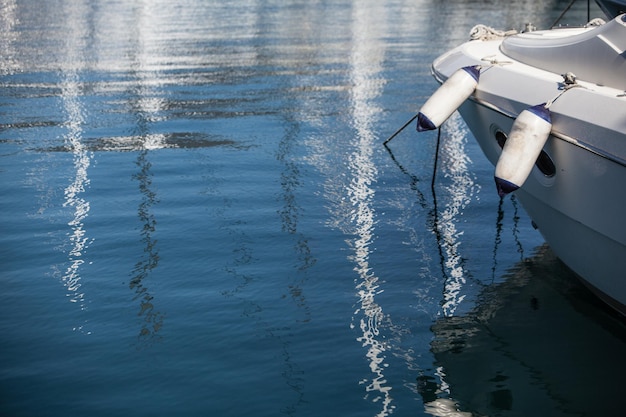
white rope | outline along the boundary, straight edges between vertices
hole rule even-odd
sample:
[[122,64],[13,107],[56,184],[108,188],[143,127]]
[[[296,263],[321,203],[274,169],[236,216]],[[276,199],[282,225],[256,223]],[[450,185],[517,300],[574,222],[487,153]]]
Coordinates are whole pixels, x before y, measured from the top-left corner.
[[480,24],[473,27],[470,31],[470,40],[494,40],[513,35],[519,33],[515,30],[511,30],[507,31],[497,30],[491,27],[484,25]]
[[545,108],[547,109],[559,98],[566,92],[574,88],[579,88],[577,87],[586,88],[586,87],[582,85],[577,83],[575,75],[570,72],[562,75],[564,79],[563,89],[552,99],[546,102]]
[[[486,66],[489,67],[497,65],[504,65],[513,64],[513,62],[511,61],[501,61],[496,58],[496,55],[491,55],[481,58],[481,61],[484,61],[489,63],[490,65]],[[482,70],[483,66],[481,66]]]
[[585,25],[585,27],[592,27],[601,26],[605,24],[606,23],[603,19],[599,18],[594,18]]

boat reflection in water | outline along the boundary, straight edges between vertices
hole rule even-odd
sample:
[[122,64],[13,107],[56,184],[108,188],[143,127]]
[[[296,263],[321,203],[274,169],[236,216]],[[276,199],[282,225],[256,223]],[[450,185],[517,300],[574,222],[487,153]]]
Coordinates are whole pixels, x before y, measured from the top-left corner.
[[[561,416],[623,416],[619,401],[624,392],[623,379],[626,363],[623,353],[626,345],[626,326],[618,317],[591,294],[556,257],[546,244],[537,248],[534,256],[507,273],[504,281],[484,288],[474,309],[466,315],[441,317],[432,327],[434,335],[431,348],[442,381],[426,381],[419,386],[427,412],[433,415],[462,416],[470,415],[527,416],[532,415]],[[455,400],[443,399],[441,391]]]

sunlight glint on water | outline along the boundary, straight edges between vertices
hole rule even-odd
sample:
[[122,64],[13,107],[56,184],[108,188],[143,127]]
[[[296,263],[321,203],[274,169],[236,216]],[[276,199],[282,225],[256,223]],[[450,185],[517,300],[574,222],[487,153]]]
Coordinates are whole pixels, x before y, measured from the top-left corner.
[[[236,1],[232,2],[0,0],[0,331],[0,414],[11,416],[204,416],[208,415],[369,416],[596,415],[613,416],[623,382],[624,325],[606,313],[551,253],[515,199],[500,201],[492,186],[493,171],[457,114],[443,126],[437,170],[431,190],[437,135],[406,129],[385,149],[381,142],[411,117],[437,86],[429,71],[434,57],[465,39],[474,23],[504,28],[530,21],[539,27],[553,21],[565,4],[460,1],[454,7],[435,1]],[[577,22],[587,9],[574,5],[570,22]]]
[[[356,287],[360,306],[355,312],[354,321],[358,320],[363,335],[357,338],[367,350],[366,356],[370,362],[370,369],[373,375],[370,380],[364,380],[368,394],[376,402],[380,403],[381,409],[377,416],[386,416],[393,412],[394,406],[392,402],[391,389],[384,374],[385,368],[389,365],[385,361],[386,349],[384,340],[380,340],[379,326],[387,319],[382,308],[376,301],[376,295],[383,290],[379,287],[379,278],[369,260],[375,236],[376,212],[372,205],[372,201],[375,197],[373,185],[378,175],[373,159],[373,150],[376,138],[374,127],[381,110],[374,102],[382,94],[385,81],[381,74],[385,51],[379,41],[386,28],[376,23],[378,18],[384,19],[385,8],[380,6],[376,7],[368,4],[362,8],[356,7],[353,13],[353,49],[351,53],[351,100],[355,133],[354,151],[349,157],[348,167],[352,175],[347,178],[348,186],[346,194],[351,204],[350,228],[354,228],[355,239],[348,241],[354,253],[350,258],[355,264],[354,270],[359,274]],[[369,27],[373,30],[362,31],[362,27]]]

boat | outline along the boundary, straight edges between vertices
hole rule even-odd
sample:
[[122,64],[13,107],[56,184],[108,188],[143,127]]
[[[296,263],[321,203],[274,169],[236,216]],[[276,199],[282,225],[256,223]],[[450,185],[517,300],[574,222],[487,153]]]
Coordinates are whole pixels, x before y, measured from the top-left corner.
[[503,198],[514,193],[554,253],[598,296],[622,315],[626,315],[626,177],[626,14],[621,14],[607,20],[595,19],[580,27],[556,27],[538,31],[529,25],[521,32],[499,30],[481,25],[473,27],[468,41],[441,55],[432,63],[432,74],[441,85],[422,107],[417,116],[419,131],[438,129],[452,113],[458,110],[486,157],[495,167],[496,192]]

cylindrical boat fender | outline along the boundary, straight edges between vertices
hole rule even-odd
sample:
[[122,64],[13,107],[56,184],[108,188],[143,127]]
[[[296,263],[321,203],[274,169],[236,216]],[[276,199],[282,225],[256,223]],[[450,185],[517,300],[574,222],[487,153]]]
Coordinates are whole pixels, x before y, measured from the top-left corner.
[[426,102],[422,107],[418,115],[417,131],[421,132],[435,129],[445,122],[475,90],[478,83],[480,72],[480,66],[466,66],[453,73]]
[[520,188],[527,179],[549,136],[552,126],[550,112],[545,103],[531,107],[521,112],[514,122],[495,168],[495,180],[498,193],[501,197]]

